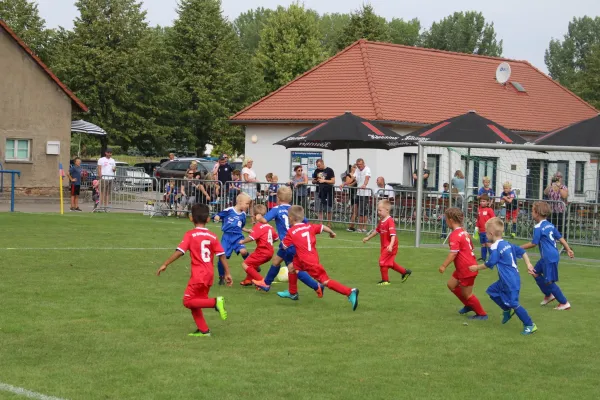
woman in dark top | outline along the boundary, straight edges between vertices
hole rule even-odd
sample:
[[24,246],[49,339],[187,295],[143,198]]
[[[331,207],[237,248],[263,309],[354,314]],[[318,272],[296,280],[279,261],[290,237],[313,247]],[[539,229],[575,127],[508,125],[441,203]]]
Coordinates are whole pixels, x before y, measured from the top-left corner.
[[343,191],[344,204],[347,204],[348,198],[350,203],[351,209],[351,214],[350,223],[347,229],[348,232],[356,232],[355,223],[358,210],[357,203],[357,195],[356,191],[357,183],[356,179],[354,176],[356,169],[356,165],[348,165],[348,169],[341,175],[342,183],[340,187]]

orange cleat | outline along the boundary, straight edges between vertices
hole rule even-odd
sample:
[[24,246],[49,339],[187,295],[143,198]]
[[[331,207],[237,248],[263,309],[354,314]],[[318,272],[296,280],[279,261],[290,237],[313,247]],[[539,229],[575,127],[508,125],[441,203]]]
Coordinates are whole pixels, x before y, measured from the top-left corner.
[[252,280],[244,280],[239,284],[242,286],[251,286],[253,285]]

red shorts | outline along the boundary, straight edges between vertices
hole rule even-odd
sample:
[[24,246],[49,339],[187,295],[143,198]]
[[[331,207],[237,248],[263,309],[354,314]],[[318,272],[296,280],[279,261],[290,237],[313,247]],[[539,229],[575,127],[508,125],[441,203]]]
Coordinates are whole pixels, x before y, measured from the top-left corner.
[[390,267],[394,264],[398,249],[396,247],[391,253],[387,251],[387,247],[381,249],[380,253],[379,264],[381,266]]
[[270,261],[273,255],[272,251],[271,254],[265,253],[257,253],[256,251],[250,254],[250,256],[244,260],[244,263],[250,268],[257,269],[262,265]]
[[516,220],[519,214],[519,210],[518,209],[514,209],[510,211],[508,209],[506,212],[506,220]]
[[455,270],[452,275],[452,277],[458,280],[459,286],[466,287],[474,286],[474,282],[477,275],[475,275],[468,277],[464,277],[460,278],[458,273],[459,272]]
[[185,304],[186,299],[190,299],[197,298],[204,299],[208,298],[209,291],[211,285],[204,283],[195,282],[189,281],[185,291],[183,300]]
[[329,280],[327,273],[322,265],[318,264],[308,264],[301,262],[297,262],[299,263],[294,262],[294,267],[298,270],[307,272],[311,277],[321,283],[325,282]]
[[268,205],[268,209],[271,209],[276,207],[277,205],[277,203],[275,202],[268,202],[267,207]]

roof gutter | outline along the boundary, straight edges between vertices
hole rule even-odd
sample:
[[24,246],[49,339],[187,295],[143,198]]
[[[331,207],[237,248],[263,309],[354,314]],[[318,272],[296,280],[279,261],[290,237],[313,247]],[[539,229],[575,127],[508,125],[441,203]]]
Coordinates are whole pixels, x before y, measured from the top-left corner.
[[[288,124],[298,125],[315,124],[321,123],[328,120],[327,119],[315,120],[261,120],[257,119],[255,120],[228,120],[228,123],[232,125],[265,125]],[[384,120],[373,120],[371,121],[383,125],[401,126],[416,127],[421,127],[429,125],[425,123],[409,122],[404,122]]]

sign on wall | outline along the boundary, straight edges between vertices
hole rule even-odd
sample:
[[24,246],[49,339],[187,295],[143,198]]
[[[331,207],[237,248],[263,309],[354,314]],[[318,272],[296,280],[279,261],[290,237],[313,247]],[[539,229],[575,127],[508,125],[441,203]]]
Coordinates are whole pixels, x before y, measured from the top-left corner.
[[293,175],[293,169],[298,165],[302,165],[303,169],[310,179],[316,169],[316,164],[317,160],[322,159],[322,152],[291,151],[291,167],[290,176]]

